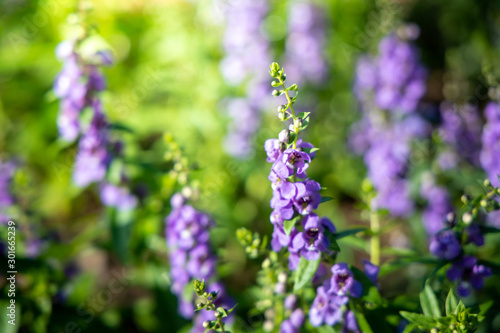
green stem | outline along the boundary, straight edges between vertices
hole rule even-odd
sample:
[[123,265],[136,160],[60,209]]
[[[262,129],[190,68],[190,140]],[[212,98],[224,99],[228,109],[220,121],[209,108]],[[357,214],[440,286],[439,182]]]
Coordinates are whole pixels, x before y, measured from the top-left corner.
[[293,103],[288,91],[285,86],[283,81],[280,76],[278,78],[280,84],[283,88],[286,98],[288,102],[288,105],[291,111],[295,133],[296,134],[294,140],[293,145],[293,149],[296,149],[296,145],[298,137],[299,129],[296,125],[296,115],[293,107]]
[[371,244],[370,255],[370,261],[375,265],[380,266],[380,221],[378,213],[375,211],[370,211],[370,226],[372,233],[371,241],[370,246]]

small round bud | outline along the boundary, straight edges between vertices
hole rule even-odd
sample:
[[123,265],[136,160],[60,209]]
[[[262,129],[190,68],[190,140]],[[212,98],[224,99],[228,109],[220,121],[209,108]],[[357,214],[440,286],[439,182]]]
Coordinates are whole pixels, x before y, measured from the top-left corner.
[[464,215],[462,217],[463,222],[468,225],[469,224],[471,223],[473,219],[472,215],[468,212],[466,213],[464,213]]
[[270,262],[269,258],[266,258],[262,263],[262,268],[265,269],[269,268],[271,264],[271,260]]
[[294,124],[296,128],[299,128],[303,126],[303,120],[300,118],[296,118]]
[[204,303],[200,302],[199,303],[198,302],[196,306],[198,309],[203,307],[204,305]]
[[207,320],[203,322],[203,327],[208,328],[214,327],[213,326],[213,325],[211,321],[209,320]]
[[276,89],[272,91],[272,95],[276,97],[281,95],[281,92],[278,90]]
[[215,314],[216,318],[221,318],[223,316],[222,312],[219,311],[215,311]]
[[289,130],[293,132],[295,132],[295,128],[293,124],[290,124],[289,126]]
[[491,186],[491,183],[489,179],[485,179],[483,183],[484,186],[487,187]]
[[281,272],[278,276],[278,281],[281,283],[286,283],[287,281],[287,274],[285,272]]
[[281,105],[277,107],[277,111],[280,112],[284,112],[286,110],[286,106],[288,105],[285,104],[283,105]]
[[285,129],[284,128],[279,134],[278,138],[280,142],[288,143],[290,139],[290,131]]
[[468,196],[464,194],[464,195],[461,196],[461,201],[465,204],[469,201],[469,197]]
[[285,283],[278,282],[275,286],[274,292],[277,294],[285,294],[286,292],[286,287]]
[[263,330],[267,332],[269,332],[273,331],[274,327],[274,325],[272,321],[270,320],[268,320],[264,322],[263,326]]
[[454,224],[455,226],[456,218],[456,214],[452,212],[451,212],[447,214],[446,219],[449,224],[453,226]]
[[480,201],[480,205],[484,208],[485,208],[489,205],[488,204],[487,200],[483,199]]

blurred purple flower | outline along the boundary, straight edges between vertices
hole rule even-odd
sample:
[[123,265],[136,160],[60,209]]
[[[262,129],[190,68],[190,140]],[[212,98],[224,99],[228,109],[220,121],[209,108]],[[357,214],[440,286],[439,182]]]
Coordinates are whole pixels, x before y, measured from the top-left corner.
[[432,254],[438,258],[441,259],[451,260],[456,258],[460,254],[462,249],[459,241],[456,237],[453,231],[449,230],[445,230],[438,233],[431,237],[429,249]]
[[457,289],[457,293],[462,297],[466,297],[470,295],[471,287],[475,289],[481,289],[483,286],[484,278],[491,275],[491,269],[485,266],[477,264],[477,259],[472,256],[464,256],[452,264],[451,268],[447,270],[447,275],[450,280],[458,282]]

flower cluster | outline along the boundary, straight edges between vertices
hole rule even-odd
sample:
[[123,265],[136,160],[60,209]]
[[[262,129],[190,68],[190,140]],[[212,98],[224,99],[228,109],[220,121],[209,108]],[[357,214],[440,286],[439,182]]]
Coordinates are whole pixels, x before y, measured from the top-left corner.
[[[216,260],[211,251],[209,240],[209,228],[214,225],[213,221],[206,215],[196,210],[186,203],[186,198],[178,192],[171,199],[172,212],[166,217],[166,237],[171,267],[172,281],[171,290],[179,298],[179,313],[186,318],[192,318],[195,309],[194,304],[193,293],[186,294],[185,290],[187,285],[194,279],[202,279],[207,281],[209,290],[219,290],[219,295],[214,303],[218,306],[227,306],[228,301],[223,286],[215,281],[216,277]],[[202,312],[195,319],[195,327],[192,332],[203,331],[203,321],[215,319],[210,317],[211,312]]]
[[305,321],[305,316],[304,312],[298,305],[298,300],[296,294],[291,294],[286,297],[284,301],[284,306],[286,310],[290,312],[288,318],[283,321],[280,326],[280,333],[300,333],[300,329],[303,325]]
[[420,193],[421,197],[427,200],[427,203],[422,214],[422,218],[423,224],[428,234],[431,235],[435,234],[446,226],[447,215],[453,211],[448,191],[445,187],[437,185],[433,176],[428,174],[429,177],[425,177],[420,188]]
[[376,58],[363,57],[358,62],[356,72],[355,92],[363,111],[363,117],[353,128],[353,132],[350,139],[352,148],[358,153],[364,154],[369,177],[378,193],[372,203],[374,209],[386,208],[393,216],[408,216],[413,210],[414,204],[410,197],[408,182],[405,178],[411,151],[411,144],[414,139],[429,135],[430,129],[428,125],[416,112],[418,104],[426,89],[426,71],[419,61],[418,50],[410,41],[418,36],[418,27],[409,26],[403,38],[393,33],[383,39],[379,46],[379,54]]
[[286,43],[286,67],[290,77],[300,83],[310,82],[316,84],[320,83],[327,77],[328,67],[324,54],[326,38],[324,10],[308,0],[293,1],[290,6],[288,22],[288,31]]
[[432,236],[429,248],[430,252],[438,258],[451,262],[451,266],[447,271],[447,277],[452,281],[457,282],[457,292],[460,296],[465,297],[470,296],[471,288],[480,289],[483,285],[483,279],[491,275],[491,269],[478,263],[477,259],[474,256],[466,255],[463,250],[463,245],[471,243],[480,246],[484,245],[484,237],[481,232],[479,225],[468,221],[471,215],[465,215],[464,219],[470,223],[461,229],[445,229]]
[[[65,63],[62,70],[58,75],[54,84],[54,94],[60,98],[60,110],[57,121],[60,134],[63,140],[72,142],[78,139],[78,152],[74,163],[73,182],[77,187],[86,187],[93,183],[99,183],[101,200],[104,205],[116,208],[120,210],[132,210],[137,204],[137,199],[125,185],[128,181],[123,172],[114,185],[105,179],[110,166],[114,158],[122,152],[122,142],[111,140],[110,124],[102,109],[102,104],[98,94],[105,89],[105,79],[100,71],[99,66],[112,64],[112,58],[109,51],[98,51],[84,57],[78,48],[83,40],[68,40],[60,43],[56,50],[56,56]],[[81,116],[86,108],[91,112],[91,122],[87,124],[81,120]]]
[[220,65],[221,72],[226,82],[232,86],[238,86],[245,83],[246,96],[229,100],[226,104],[227,112],[230,118],[230,123],[225,142],[225,150],[234,157],[243,158],[249,157],[253,152],[253,146],[252,141],[260,123],[260,112],[265,108],[267,84],[264,76],[258,73],[264,73],[270,61],[269,41],[262,33],[261,26],[269,11],[269,3],[264,0],[241,0],[233,3],[227,10],[225,14],[226,20],[226,30],[224,38],[224,47],[226,54]]
[[5,162],[0,162],[0,224],[4,224],[8,222],[9,218],[8,214],[6,211],[10,206],[14,204],[14,199],[11,188],[12,183],[12,179],[16,170],[15,163],[11,161]]
[[460,106],[452,104],[448,102],[443,102],[440,107],[441,123],[438,132],[443,141],[450,147],[440,154],[438,161],[441,169],[446,170],[453,168],[457,165],[458,157],[462,158],[476,167],[479,163],[479,154],[481,142],[482,121],[478,110],[475,106],[469,105]]
[[317,289],[317,293],[312,306],[309,312],[309,318],[310,322],[314,327],[318,327],[324,324],[331,326],[343,322],[346,331],[359,332],[358,325],[352,312],[345,307],[349,301],[349,297],[359,298],[362,293],[362,286],[360,282],[354,279],[353,275],[346,263],[337,263],[331,269],[332,275],[330,280],[326,280],[324,284]]
[[327,251],[330,244],[327,233],[334,233],[336,230],[332,222],[326,217],[321,218],[313,212],[318,207],[322,200],[320,193],[321,185],[317,182],[307,178],[307,170],[312,160],[315,156],[315,148],[311,144],[298,139],[298,133],[307,126],[309,119],[309,113],[303,113],[296,115],[293,106],[296,97],[290,97],[290,92],[298,90],[296,84],[286,89],[284,83],[286,76],[277,63],[272,63],[271,68],[271,76],[276,80],[271,84],[275,87],[281,86],[283,90],[276,90],[272,93],[276,96],[284,93],[287,98],[287,104],[280,106],[279,111],[280,119],[292,118],[293,122],[289,128],[279,133],[278,139],[270,139],[265,142],[265,149],[268,162],[273,163],[269,177],[272,183],[273,195],[270,204],[273,209],[270,219],[274,227],[272,246],[274,251],[278,251],[283,247],[288,247],[289,253],[289,269],[295,270],[301,256],[309,260],[318,260],[322,252]]
[[97,65],[108,65],[112,62],[110,54],[102,51],[95,54],[93,58],[98,61],[92,64],[82,58],[77,51],[78,40],[68,40],[60,43],[56,49],[56,55],[59,60],[63,62],[63,68],[56,78],[54,85],[54,94],[61,99],[60,104],[60,109],[57,121],[58,128],[62,139],[66,141],[73,142],[82,131],[82,125],[80,121],[80,115],[86,107],[94,108],[96,105],[96,93],[104,90],[106,85],[104,78]]
[[498,177],[500,174],[500,148],[498,144],[500,137],[500,105],[496,102],[490,102],[486,107],[484,112],[486,117],[487,122],[484,127],[482,135],[482,148],[480,154],[480,162],[482,167],[486,172],[490,181],[495,187],[500,185]]

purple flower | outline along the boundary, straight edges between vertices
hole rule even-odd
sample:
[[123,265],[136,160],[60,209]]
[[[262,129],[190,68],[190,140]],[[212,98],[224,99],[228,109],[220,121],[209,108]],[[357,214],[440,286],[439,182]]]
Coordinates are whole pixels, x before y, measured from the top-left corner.
[[447,271],[447,275],[450,280],[458,282],[457,288],[457,292],[460,296],[465,297],[469,296],[471,291],[471,286],[475,289],[481,289],[483,286],[484,278],[491,275],[491,271],[487,266],[477,264],[477,259],[472,256],[464,256],[452,264],[451,268]]
[[426,199],[428,202],[422,215],[423,223],[429,235],[435,234],[446,226],[446,216],[453,210],[448,192],[444,187],[435,185],[434,180],[432,179],[424,179],[420,192],[421,196]]
[[265,150],[268,157],[267,160],[268,162],[272,163],[276,162],[279,158],[281,154],[281,144],[279,140],[277,139],[267,139],[265,143]]
[[289,177],[294,174],[295,170],[297,171],[296,175],[300,178],[304,178],[307,176],[305,173],[311,161],[311,157],[307,153],[293,149],[286,149],[283,153],[281,160],[277,160],[274,164],[272,170],[277,174],[280,179],[285,179]]
[[431,238],[429,249],[432,254],[440,259],[451,260],[455,258],[460,254],[461,250],[461,245],[455,235],[453,231],[449,230],[444,231],[440,232],[433,236]]
[[346,263],[338,263],[333,266],[331,270],[332,274],[329,292],[333,293],[339,296],[345,296],[360,297],[362,292],[362,286],[360,282],[354,279],[352,272],[349,269]]
[[500,107],[498,103],[494,102],[490,102],[485,109],[485,113],[487,121],[483,129],[482,138],[482,146],[480,154],[480,163],[482,167],[486,172],[490,181],[493,186],[499,186],[500,184],[497,176],[500,175],[500,147],[497,142],[500,142]]
[[445,102],[441,104],[441,114],[442,122],[440,126],[439,133],[445,142],[459,155],[474,166],[478,166],[479,162],[479,157],[482,123],[479,111],[476,107],[468,104],[464,106],[458,106]]
[[309,1],[298,1],[292,3],[290,7],[288,33],[285,48],[286,56],[287,60],[285,66],[289,76],[299,83],[311,82],[315,84],[319,84],[326,78],[328,71],[328,67],[324,54],[326,37],[325,32],[325,19],[323,9]]
[[309,312],[309,320],[312,326],[317,327],[321,326],[325,324],[332,326],[338,323],[342,320],[342,312],[341,305],[345,304],[345,300],[325,291],[325,286],[318,287],[316,296]]
[[367,260],[363,260],[364,270],[365,275],[367,276],[374,285],[377,285],[378,276],[380,268],[380,267],[375,265],[369,261]]
[[345,315],[343,327],[342,329],[342,333],[350,333],[348,332],[360,333],[360,330],[357,321],[353,312],[349,310],[347,310]]
[[11,162],[0,162],[0,210],[13,204],[14,204],[14,198],[11,191],[12,178],[13,178],[16,168],[15,163]]
[[465,229],[465,233],[467,236],[467,243],[473,243],[477,246],[481,246],[484,245],[484,237],[478,224],[474,223],[473,223]]
[[137,204],[137,199],[134,195],[130,193],[129,189],[125,187],[121,187],[108,183],[104,183],[101,187],[101,200],[104,205],[114,207],[122,211],[126,211],[131,210],[135,208]]
[[321,201],[321,195],[318,193],[321,189],[321,185],[313,180],[310,180],[303,183],[299,182],[295,183],[296,191],[294,195],[293,203],[297,211],[302,215],[306,215],[311,213],[311,211],[317,209]]
[[294,253],[298,253],[308,260],[317,260],[320,256],[321,253],[327,250],[330,243],[324,232],[326,227],[331,233],[335,232],[335,228],[331,222],[325,218],[319,219],[317,215],[313,213],[304,217],[303,223],[304,231],[294,235],[289,250]]
[[[193,301],[193,293],[185,293],[186,287],[193,279],[203,279],[207,282],[209,290],[221,290],[216,301],[217,306],[223,306],[230,308],[231,301],[225,296],[223,285],[214,282],[216,278],[216,259],[212,253],[210,246],[208,229],[213,225],[213,221],[206,215],[197,211],[191,206],[186,204],[186,198],[178,193],[171,198],[172,212],[166,217],[166,231],[167,245],[171,267],[171,275],[172,281],[171,290],[179,299],[179,313],[186,318],[190,318],[194,315]],[[207,313],[213,317],[213,313],[201,310],[195,318],[194,333],[202,326],[203,321],[207,320]],[[212,321],[216,318],[208,318]]]
[[111,157],[108,151],[107,122],[105,117],[99,109],[95,108],[93,118],[89,128],[79,143],[79,151],[76,158],[75,165],[75,169],[73,175],[73,179],[76,185],[80,187],[84,187],[94,182],[99,182],[104,180]]

